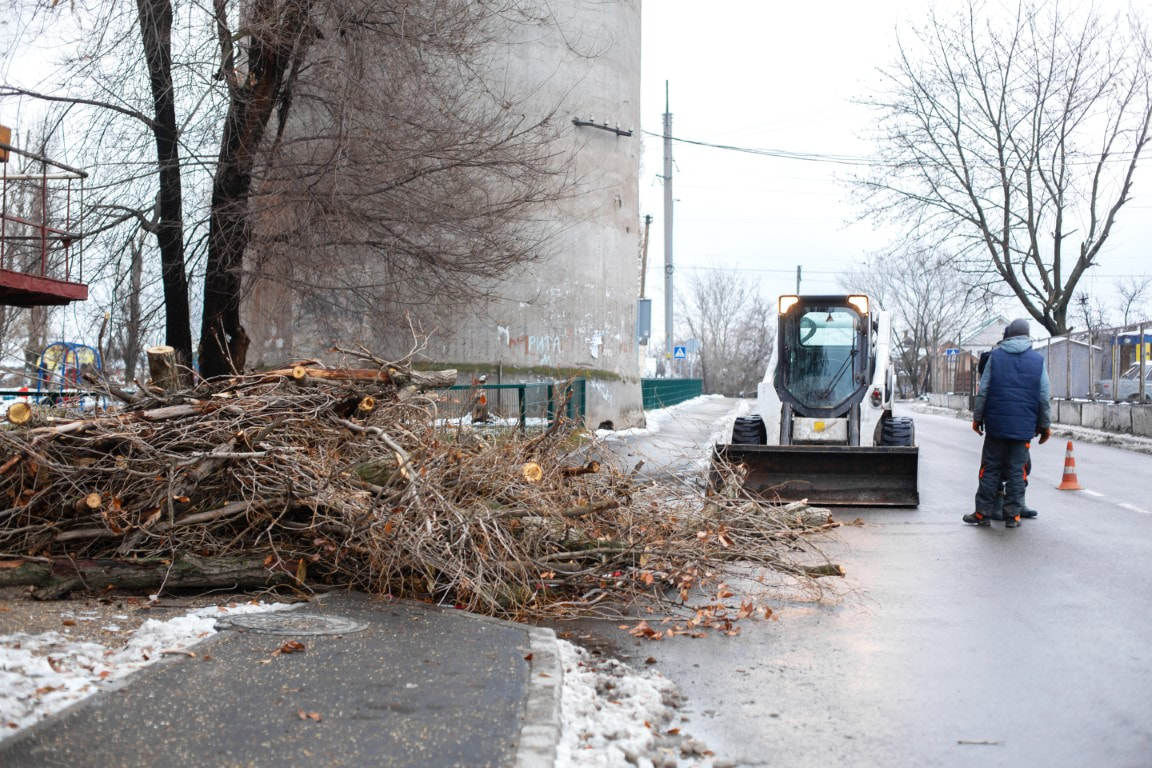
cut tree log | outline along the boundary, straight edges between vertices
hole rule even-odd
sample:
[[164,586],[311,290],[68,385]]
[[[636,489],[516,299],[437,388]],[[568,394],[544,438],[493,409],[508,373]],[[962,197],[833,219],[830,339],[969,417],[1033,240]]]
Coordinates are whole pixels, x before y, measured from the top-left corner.
[[802,566],[802,571],[807,575],[813,577],[831,576],[842,577],[846,576],[846,571],[841,565],[837,564],[827,563],[827,564],[811,566]]
[[23,425],[29,422],[33,416],[33,408],[26,402],[22,401],[18,401],[9,406],[6,417],[9,422],[14,425]]
[[594,474],[599,472],[600,466],[599,462],[592,460],[585,465],[580,467],[562,467],[560,470],[563,475],[568,476],[576,476],[588,474]]
[[100,494],[92,492],[74,501],[72,506],[74,511],[79,514],[91,513],[99,510],[102,505],[102,499]]
[[375,381],[392,383],[398,386],[412,385],[421,388],[435,388],[452,386],[456,381],[458,372],[454,369],[438,371],[401,371],[396,369],[356,368],[325,368],[296,365],[291,368],[277,369],[264,372],[263,375],[288,377],[298,381],[313,379],[359,381]]
[[180,375],[176,365],[176,353],[173,347],[166,345],[161,345],[148,348],[147,355],[151,384],[167,393],[179,389],[181,385]]
[[184,588],[226,588],[241,589],[262,587],[296,582],[293,563],[271,568],[266,566],[263,558],[243,557],[202,557],[184,553],[173,560],[161,559],[121,560],[111,559],[84,560],[61,557],[0,561],[0,587],[35,586],[32,597],[44,600],[61,598],[78,589],[103,590],[109,588],[129,589]]

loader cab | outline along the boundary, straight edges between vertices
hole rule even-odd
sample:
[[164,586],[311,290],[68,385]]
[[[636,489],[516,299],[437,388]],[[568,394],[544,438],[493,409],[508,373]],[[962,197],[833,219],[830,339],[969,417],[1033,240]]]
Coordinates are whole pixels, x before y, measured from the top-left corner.
[[806,417],[841,417],[862,400],[870,378],[870,321],[867,296],[782,296],[779,300],[779,316],[778,362],[775,386],[782,401],[788,403],[796,413]]

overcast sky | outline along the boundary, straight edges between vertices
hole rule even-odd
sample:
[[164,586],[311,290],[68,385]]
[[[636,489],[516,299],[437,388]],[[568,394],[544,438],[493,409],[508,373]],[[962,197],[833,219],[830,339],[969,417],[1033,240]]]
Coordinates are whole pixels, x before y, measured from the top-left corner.
[[[875,70],[893,60],[897,27],[926,16],[926,0],[831,0],[821,3],[767,3],[760,0],[717,0],[704,6],[687,0],[661,0],[643,4],[642,115],[646,146],[640,177],[640,213],[653,215],[649,246],[648,295],[653,298],[653,340],[663,349],[663,262],[662,117],[668,80],[674,136],[697,141],[827,155],[871,156],[874,147],[859,138],[872,115],[850,101],[866,94],[878,81]],[[803,266],[802,293],[840,292],[836,276],[867,251],[882,249],[892,236],[867,224],[848,224],[857,213],[844,179],[855,170],[850,165],[772,158],[676,143],[674,147],[674,257],[677,289],[701,269],[717,264],[743,270],[772,296],[796,291],[796,265]],[[1152,273],[1148,244],[1152,242],[1152,175],[1146,184],[1138,174],[1133,201],[1124,210],[1094,277],[1082,287],[1111,295],[1113,276]],[[1120,8],[1114,0],[1103,5]]]

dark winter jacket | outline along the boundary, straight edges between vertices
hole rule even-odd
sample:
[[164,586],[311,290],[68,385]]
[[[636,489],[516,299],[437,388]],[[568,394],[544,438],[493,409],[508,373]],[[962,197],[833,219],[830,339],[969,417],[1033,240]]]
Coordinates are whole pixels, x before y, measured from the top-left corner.
[[999,438],[1017,440],[1030,440],[1043,429],[1049,428],[1051,423],[1050,386],[1043,356],[1031,349],[1031,340],[1023,335],[1004,340],[991,352],[981,378],[973,410],[973,420],[985,423],[985,434]]

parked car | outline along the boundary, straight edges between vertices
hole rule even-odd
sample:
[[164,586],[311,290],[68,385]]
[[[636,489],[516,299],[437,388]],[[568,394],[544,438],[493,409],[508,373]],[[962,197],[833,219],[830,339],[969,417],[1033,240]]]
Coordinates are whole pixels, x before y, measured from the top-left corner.
[[1145,382],[1144,387],[1145,392],[1144,397],[1145,401],[1152,401],[1152,363],[1135,363],[1119,377],[1117,384],[1117,393],[1113,394],[1113,382],[1111,378],[1098,381],[1097,389],[1101,399],[1107,400],[1134,401],[1140,398],[1140,382],[1139,378],[1142,367]]

